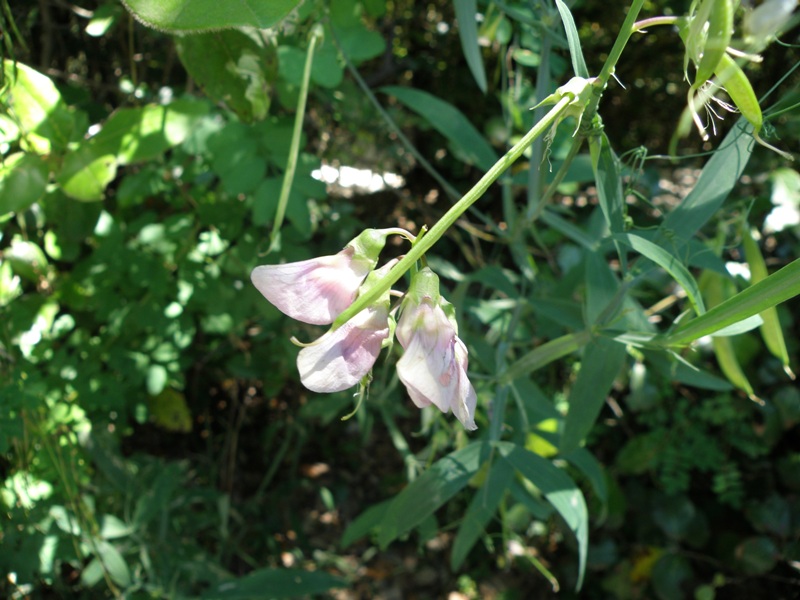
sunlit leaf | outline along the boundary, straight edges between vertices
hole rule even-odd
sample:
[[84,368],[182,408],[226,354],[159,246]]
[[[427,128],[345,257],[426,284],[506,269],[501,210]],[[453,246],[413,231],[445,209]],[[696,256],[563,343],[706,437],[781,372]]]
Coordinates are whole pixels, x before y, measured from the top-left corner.
[[17,153],[5,158],[0,165],[0,214],[24,210],[34,203],[42,199],[45,193],[49,174],[49,166],[36,154]]
[[216,0],[123,0],[126,5],[136,18],[150,27],[166,31],[197,32],[227,28],[248,26],[263,29],[275,26],[283,19],[299,4],[299,0],[231,0],[223,2]]

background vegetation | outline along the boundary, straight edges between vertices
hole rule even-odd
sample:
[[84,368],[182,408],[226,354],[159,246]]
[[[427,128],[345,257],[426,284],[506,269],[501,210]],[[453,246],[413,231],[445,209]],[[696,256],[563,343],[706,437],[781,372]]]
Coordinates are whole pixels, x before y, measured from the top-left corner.
[[[553,2],[275,1],[254,23],[196,1],[224,29],[196,34],[190,10],[179,17],[147,12],[157,3],[106,1],[1,2],[3,75],[0,105],[0,596],[12,598],[267,598],[314,596],[345,598],[548,598],[793,598],[800,594],[800,391],[757,328],[725,339],[746,383],[721,368],[709,337],[674,354],[613,337],[619,332],[667,332],[691,306],[673,273],[620,248],[603,216],[602,198],[617,194],[625,231],[645,236],[670,222],[687,244],[660,238],[710,305],[749,287],[754,259],[745,246],[752,233],[771,273],[798,258],[800,175],[786,160],[745,138],[728,114],[708,143],[695,136],[681,141],[679,162],[663,159],[685,103],[683,44],[671,27],[633,36],[599,107],[610,153],[613,191],[600,186],[587,149],[578,155],[546,209],[535,201],[566,159],[577,123],[568,119],[548,145],[535,145],[427,255],[457,313],[479,399],[476,434],[467,434],[453,418],[415,409],[393,372],[397,352],[379,359],[367,399],[353,416],[354,394],[314,395],[300,386],[291,336],[312,340],[321,332],[286,319],[249,284],[253,266],[336,253],[364,227],[429,227],[535,122],[532,107],[573,75],[563,21]],[[776,104],[763,134],[784,150],[797,151],[798,49],[773,43],[747,72],[765,107]],[[590,75],[600,71],[625,17],[624,6],[588,0],[570,6]],[[291,143],[309,40],[317,34],[297,167],[277,250],[267,254]],[[535,365],[523,361],[531,349],[601,326],[606,332]],[[798,368],[798,300],[777,306],[789,367]],[[373,170],[371,188],[319,181],[322,165]],[[646,1],[639,18],[688,12],[689,1]],[[708,215],[686,214],[688,193]],[[782,41],[798,43],[794,18]],[[505,458],[484,457],[486,439]],[[696,184],[703,165],[711,193]],[[716,149],[722,171],[707,161]],[[467,467],[456,475],[446,459]]]

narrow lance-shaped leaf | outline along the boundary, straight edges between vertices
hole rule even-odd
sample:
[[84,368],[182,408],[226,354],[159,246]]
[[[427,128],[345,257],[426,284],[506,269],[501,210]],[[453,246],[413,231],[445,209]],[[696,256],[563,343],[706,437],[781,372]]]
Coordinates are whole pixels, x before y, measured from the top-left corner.
[[389,86],[380,89],[384,92],[391,95],[426,119],[430,125],[449,140],[461,158],[485,171],[491,168],[497,160],[497,155],[484,137],[460,111],[450,104],[429,93],[415,89]]
[[[606,134],[602,132],[600,136],[589,137],[589,144],[594,175],[596,182],[599,202],[608,227],[612,234],[623,233],[625,226],[625,208],[618,157],[614,153]],[[619,240],[615,240],[615,244],[621,262],[623,274],[626,270],[626,256],[620,249]]]
[[[713,336],[712,341],[716,358],[721,371],[734,386],[746,392],[750,397],[754,397],[754,391],[748,379],[744,373],[738,360],[731,338],[727,336]],[[719,273],[707,270],[701,276],[701,286],[711,308],[722,303],[730,294],[733,283],[726,276]]]
[[502,457],[493,463],[484,483],[474,496],[465,514],[454,541],[451,557],[451,569],[458,570],[471,549],[484,531],[486,525],[492,517],[505,494],[514,473],[512,466]]
[[703,336],[712,334],[800,294],[800,259],[796,259],[781,269],[760,282],[751,286],[700,316],[681,325],[668,335],[660,339],[663,345],[676,346],[684,345]]
[[665,269],[684,289],[695,311],[699,315],[705,313],[705,308],[695,280],[686,267],[674,256],[659,246],[635,234],[620,233],[613,236],[615,240],[621,241]]
[[[794,378],[789,362],[789,356],[776,308],[770,307],[760,313],[762,319],[761,332],[762,338],[771,354],[780,360],[787,373]],[[751,275],[751,283],[755,284],[765,279],[768,275],[767,267],[759,247],[752,234],[750,227],[745,222],[741,228],[742,242]]]
[[518,359],[500,376],[500,383],[509,383],[538,369],[583,347],[591,338],[590,330],[577,333],[564,335],[535,348]]
[[556,5],[564,25],[572,62],[573,70],[576,77],[589,78],[589,73],[583,55],[577,30],[573,17],[567,5],[561,0],[556,0]]
[[536,486],[562,517],[577,539],[578,544],[579,570],[577,588],[581,587],[585,570],[588,545],[588,512],[583,494],[572,479],[563,471],[549,461],[522,447],[509,442],[495,442],[495,446],[520,474]]
[[488,445],[481,443],[474,443],[450,454],[437,461],[429,469],[400,492],[394,499],[385,514],[379,533],[379,544],[382,548],[420,524],[466,485],[480,467],[484,456],[488,456]]
[[679,252],[688,241],[719,209],[743,173],[751,154],[752,146],[752,137],[748,134],[749,124],[745,119],[740,119],[721,142],[718,149],[704,167],[694,187],[682,202],[666,216],[659,229],[659,235],[655,242],[660,245],[673,248],[673,253]]
[[569,452],[578,448],[582,440],[588,433],[597,418],[625,358],[625,349],[623,345],[603,337],[597,337],[586,346],[577,379],[569,395],[569,410],[566,416],[560,447],[561,452]]
[[477,0],[454,0],[454,5],[458,26],[459,35],[463,53],[472,74],[479,88],[484,94],[487,90],[487,79],[478,41],[478,34],[476,20]]

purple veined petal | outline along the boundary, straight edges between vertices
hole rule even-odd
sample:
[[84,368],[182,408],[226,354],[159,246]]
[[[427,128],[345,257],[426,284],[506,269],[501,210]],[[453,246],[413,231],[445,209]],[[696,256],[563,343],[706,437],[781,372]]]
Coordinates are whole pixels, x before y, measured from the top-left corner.
[[397,366],[398,377],[405,386],[411,399],[417,407],[422,408],[433,404],[443,412],[448,412],[449,404],[442,393],[442,387],[438,380],[441,364],[430,365],[428,360],[441,363],[421,336],[414,336],[402,356],[398,361]]
[[468,430],[473,430],[477,429],[474,419],[475,412],[477,405],[477,395],[474,388],[468,378],[468,352],[465,345],[460,338],[456,337],[454,350],[455,354],[455,359],[458,381],[456,394],[451,403],[451,407],[455,416],[463,425]]
[[421,408],[432,404],[445,414],[451,410],[468,431],[476,429],[474,415],[477,402],[476,393],[467,376],[468,354],[463,342],[456,336],[455,331],[440,306],[433,306],[424,299],[421,304],[408,308],[409,312],[404,313],[397,328],[397,338],[406,350],[397,363],[398,376],[405,386],[414,404]]
[[352,303],[362,282],[373,266],[368,260],[353,258],[353,252],[350,247],[335,255],[326,256],[293,263],[259,266],[252,271],[250,279],[263,296],[285,314],[301,322],[319,325],[330,324]]
[[324,393],[342,391],[357,385],[372,368],[379,354],[384,340],[389,337],[388,311],[386,307],[378,305],[366,308],[337,329],[328,332],[312,344],[303,348],[297,357],[297,365],[303,385],[312,391]]

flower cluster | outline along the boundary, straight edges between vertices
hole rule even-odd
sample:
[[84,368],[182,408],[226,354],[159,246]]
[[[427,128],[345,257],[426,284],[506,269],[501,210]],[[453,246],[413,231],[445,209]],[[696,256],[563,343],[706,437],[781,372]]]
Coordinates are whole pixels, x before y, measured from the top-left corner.
[[[466,429],[475,430],[474,414],[477,401],[476,393],[467,376],[468,352],[458,335],[452,306],[440,296],[438,277],[426,266],[413,275],[410,286],[399,306],[400,316],[396,326],[397,338],[404,351],[397,364],[398,374],[414,404],[421,408],[432,404],[445,413],[452,411]],[[387,236],[398,231],[368,229],[353,240],[339,253],[295,263],[259,266],[252,271],[251,280],[264,297],[285,314],[301,322],[318,325],[329,325],[362,294],[374,288],[398,261],[391,261],[376,270],[376,265]],[[387,289],[379,298],[340,326],[332,328],[313,343],[303,344],[296,361],[303,385],[314,392],[337,392],[353,387],[367,378],[383,347],[390,345],[395,331],[394,313],[398,310],[391,308],[391,292]]]

